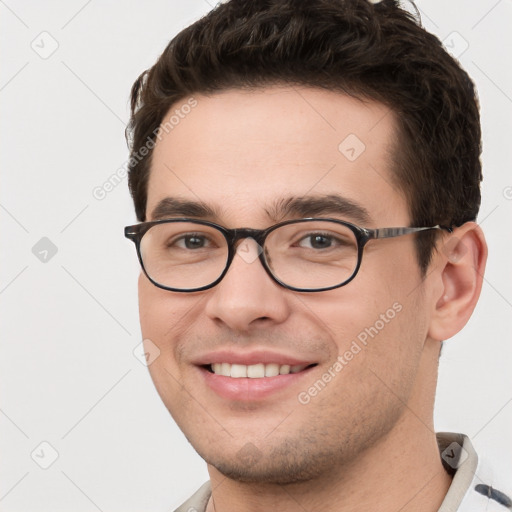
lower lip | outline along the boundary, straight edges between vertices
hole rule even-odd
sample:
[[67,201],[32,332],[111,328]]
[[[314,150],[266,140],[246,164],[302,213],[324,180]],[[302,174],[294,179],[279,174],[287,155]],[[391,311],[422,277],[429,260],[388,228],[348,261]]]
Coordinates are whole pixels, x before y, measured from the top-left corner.
[[199,369],[207,385],[217,394],[226,399],[236,401],[256,401],[264,399],[275,393],[290,387],[299,382],[305,375],[309,374],[314,367],[309,368],[297,373],[260,378],[233,378],[215,374],[201,367]]

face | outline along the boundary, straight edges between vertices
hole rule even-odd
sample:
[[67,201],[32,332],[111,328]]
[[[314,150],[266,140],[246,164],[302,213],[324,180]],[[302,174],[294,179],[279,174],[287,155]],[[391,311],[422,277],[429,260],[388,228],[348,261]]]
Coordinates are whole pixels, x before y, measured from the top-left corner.
[[[358,275],[346,287],[313,293],[291,291],[271,280],[258,259],[244,257],[238,252],[222,282],[208,290],[190,293],[172,292],[157,288],[142,273],[139,280],[140,317],[143,337],[157,346],[161,353],[148,368],[163,402],[193,446],[211,467],[236,480],[284,483],[304,481],[349,464],[398,425],[413,388],[428,329],[428,293],[417,264],[412,235],[368,242]],[[360,101],[337,93],[307,88],[273,87],[254,91],[230,90],[210,96],[194,96],[198,104],[158,141],[154,151],[148,189],[147,220],[195,215],[230,228],[246,227],[264,229],[280,221],[304,217],[331,217],[371,228],[405,226],[410,222],[406,201],[392,179],[391,158],[396,138],[394,115],[381,104]],[[208,206],[207,212],[171,208],[167,197]],[[303,208],[284,212],[280,206],[302,199]],[[338,207],[325,201],[326,196],[338,196]],[[253,377],[235,377],[248,368]]]

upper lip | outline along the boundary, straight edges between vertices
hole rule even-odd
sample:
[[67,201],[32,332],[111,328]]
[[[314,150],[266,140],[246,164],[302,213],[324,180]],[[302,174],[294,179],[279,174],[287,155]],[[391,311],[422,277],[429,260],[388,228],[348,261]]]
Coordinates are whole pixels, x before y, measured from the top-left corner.
[[306,365],[315,364],[315,361],[302,359],[286,354],[267,350],[255,350],[248,352],[244,352],[229,350],[219,350],[203,354],[193,361],[194,364],[201,366],[217,363],[239,364],[248,366],[260,363],[267,364],[275,363],[281,365]]

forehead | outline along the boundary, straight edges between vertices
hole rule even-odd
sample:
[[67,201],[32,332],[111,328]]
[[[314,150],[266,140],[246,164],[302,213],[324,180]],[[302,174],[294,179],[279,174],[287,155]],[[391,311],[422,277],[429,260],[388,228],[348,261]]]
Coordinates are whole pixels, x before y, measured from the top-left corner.
[[396,185],[392,169],[391,157],[396,143],[395,115],[386,107],[376,102],[363,101],[335,92],[303,87],[278,86],[253,90],[228,90],[209,96],[197,95],[174,105],[163,119],[161,132],[153,153],[148,189],[147,219],[151,219],[153,210],[167,198],[196,202],[210,207],[209,217],[225,224],[263,226],[279,214],[278,207],[293,198],[340,196],[369,212],[368,225],[380,218],[408,219],[406,202]]

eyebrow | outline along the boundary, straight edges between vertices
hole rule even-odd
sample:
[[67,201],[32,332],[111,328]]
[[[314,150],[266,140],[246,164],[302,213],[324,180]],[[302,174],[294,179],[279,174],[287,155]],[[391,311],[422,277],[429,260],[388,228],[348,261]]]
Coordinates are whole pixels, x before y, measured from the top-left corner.
[[198,202],[171,197],[166,197],[159,202],[153,210],[151,216],[151,220],[160,220],[173,217],[213,218],[217,218],[220,217],[219,213],[216,208],[208,205],[202,202]]
[[[340,195],[330,194],[320,195],[282,198],[263,209],[273,222],[279,222],[288,218],[300,218],[317,217],[325,215],[335,215],[350,219],[365,225],[371,221],[371,217],[367,209],[361,205]],[[194,201],[172,197],[166,197],[159,202],[153,210],[151,216],[151,220],[159,220],[176,217],[185,217],[216,220],[222,218],[222,210],[215,205],[209,205],[200,201]]]
[[367,224],[371,221],[371,217],[367,209],[361,205],[340,195],[333,194],[322,195],[295,197],[281,199],[265,210],[271,219],[278,222],[288,217],[299,217],[303,218],[312,217],[317,217],[325,215],[332,214],[344,217],[349,217],[353,220],[363,224]]

